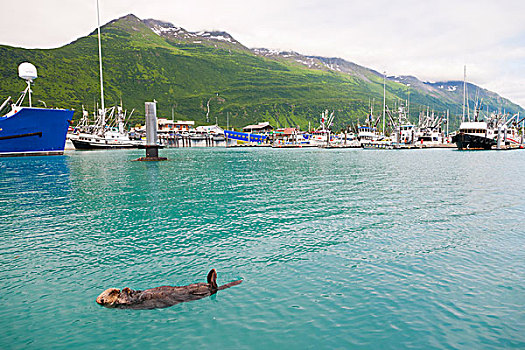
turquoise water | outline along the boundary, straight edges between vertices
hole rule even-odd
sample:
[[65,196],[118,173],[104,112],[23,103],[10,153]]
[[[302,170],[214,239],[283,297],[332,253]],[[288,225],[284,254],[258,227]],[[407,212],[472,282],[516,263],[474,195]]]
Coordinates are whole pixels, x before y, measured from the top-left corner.
[[[193,149],[161,150],[171,161],[159,163],[130,162],[144,151],[73,152],[62,157],[0,158],[0,349],[109,348],[266,348],[465,349],[525,348],[525,152],[461,152],[450,150],[376,151],[362,150]],[[204,281],[210,268],[217,268],[219,284],[242,278],[244,283],[205,299],[157,310],[118,310],[99,307],[94,299],[108,287],[139,289]]]

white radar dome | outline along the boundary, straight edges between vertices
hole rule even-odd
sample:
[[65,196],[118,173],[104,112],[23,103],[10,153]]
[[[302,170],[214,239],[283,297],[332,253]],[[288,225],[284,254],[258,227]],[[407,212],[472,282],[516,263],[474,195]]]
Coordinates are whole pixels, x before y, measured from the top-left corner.
[[28,62],[24,62],[19,65],[18,69],[19,73],[19,77],[25,80],[31,81],[37,78],[37,71],[36,67],[32,64]]

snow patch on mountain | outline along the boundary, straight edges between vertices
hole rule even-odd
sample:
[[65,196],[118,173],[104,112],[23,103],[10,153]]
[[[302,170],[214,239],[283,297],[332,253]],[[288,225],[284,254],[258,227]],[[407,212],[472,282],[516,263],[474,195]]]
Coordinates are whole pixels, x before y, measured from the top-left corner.
[[220,31],[206,31],[190,32],[180,27],[178,27],[168,22],[164,22],[152,19],[147,19],[143,21],[154,33],[162,37],[186,40],[192,40],[193,43],[202,43],[203,40],[210,41],[214,41],[235,44],[242,46],[239,42],[226,32]]

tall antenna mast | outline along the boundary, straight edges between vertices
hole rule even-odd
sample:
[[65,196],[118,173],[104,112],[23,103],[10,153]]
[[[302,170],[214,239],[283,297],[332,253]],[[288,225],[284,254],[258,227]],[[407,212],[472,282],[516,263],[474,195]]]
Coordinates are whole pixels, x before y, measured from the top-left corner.
[[102,60],[101,40],[100,25],[99,3],[99,1],[97,0],[97,7],[98,37],[98,45],[99,57],[100,79],[100,84],[101,100],[102,114],[101,118],[102,128],[105,124],[105,105],[104,100],[103,81]]

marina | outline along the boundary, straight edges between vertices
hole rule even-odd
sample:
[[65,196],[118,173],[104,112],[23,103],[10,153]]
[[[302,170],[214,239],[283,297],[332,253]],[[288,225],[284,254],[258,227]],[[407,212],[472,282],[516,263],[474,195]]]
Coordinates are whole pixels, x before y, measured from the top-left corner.
[[[420,122],[419,126],[408,124],[404,124],[399,127],[395,126],[389,138],[368,126],[358,126],[358,130],[355,134],[350,132],[335,133],[321,125],[320,129],[310,132],[302,131],[295,128],[285,128],[266,131],[262,133],[225,130],[216,125],[194,127],[180,129],[180,123],[190,123],[194,126],[194,121],[175,122],[164,119],[159,120],[158,145],[169,148],[200,147],[234,147],[239,146],[252,147],[295,148],[337,148],[392,149],[416,149],[457,148],[461,150],[480,150],[523,149],[523,139],[521,131],[515,127],[509,128],[510,123],[514,120],[514,125],[523,125],[525,118],[518,119],[516,115],[511,118],[497,118],[488,124],[500,123],[501,127],[499,131],[487,128],[487,122],[468,122],[462,123],[459,130],[451,135],[442,132],[439,123],[432,126]],[[128,137],[129,131],[111,133],[110,129],[105,132],[105,139],[92,134],[76,133],[68,136],[77,149],[83,149],[140,148],[144,143],[146,128],[142,128],[131,130],[132,138]],[[470,140],[477,137],[476,133],[483,137],[476,143]],[[179,125],[168,129],[161,126],[167,124]]]
[[[155,142],[158,147],[230,147],[238,145],[267,146],[274,148],[308,148],[315,147],[328,149],[357,148],[384,150],[397,149],[415,149],[448,148],[453,144],[460,150],[504,150],[525,148],[525,118],[520,118],[519,113],[511,116],[492,113],[481,116],[482,101],[476,100],[472,120],[470,114],[465,65],[463,87],[463,113],[458,131],[449,134],[450,115],[448,110],[439,118],[427,105],[426,114],[420,111],[417,125],[411,121],[409,99],[394,102],[393,110],[386,104],[386,72],[383,78],[383,99],[382,116],[374,116],[372,103],[364,124],[351,127],[347,126],[338,133],[332,130],[336,116],[334,111],[325,110],[320,114],[319,125],[316,129],[303,131],[298,127],[274,128],[269,122],[247,125],[240,131],[220,128],[216,119],[215,125],[202,125],[195,127],[195,121],[177,121],[168,119],[155,117],[155,125],[148,125],[155,128]],[[64,149],[91,150],[144,148],[148,127],[138,125],[129,129],[128,124],[134,109],[129,113],[122,107],[122,98],[119,105],[105,108],[102,48],[98,4],[97,0],[97,32],[100,90],[100,105],[94,104],[93,119],[89,119],[89,113],[82,104],[82,116],[74,128],[68,128],[63,119],[71,124],[73,111],[56,109],[52,110],[32,109],[31,84],[37,76],[36,67],[27,61],[19,65],[19,77],[27,81],[27,87],[16,103],[11,103],[11,96],[0,105],[0,111],[11,109],[6,115],[0,118],[0,122],[7,130],[0,128],[0,156],[51,155],[61,155]],[[209,123],[211,97],[207,102],[206,119]],[[30,108],[21,106],[27,94]],[[55,116],[36,119],[34,116]],[[18,130],[33,131],[17,134]]]

